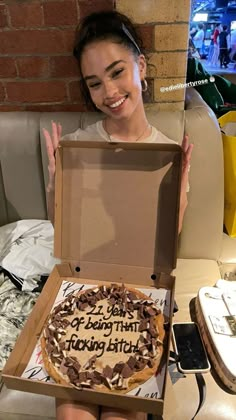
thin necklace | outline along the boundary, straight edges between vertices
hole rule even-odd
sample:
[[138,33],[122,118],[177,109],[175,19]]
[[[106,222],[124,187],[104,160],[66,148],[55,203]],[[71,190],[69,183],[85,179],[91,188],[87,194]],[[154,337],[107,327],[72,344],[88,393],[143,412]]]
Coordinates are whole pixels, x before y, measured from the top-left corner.
[[[134,140],[133,141],[133,142],[137,142],[145,133],[147,130],[148,129],[151,127],[149,123],[147,121],[147,124],[145,128],[141,134]],[[110,142],[114,141],[112,140],[112,136],[109,133],[107,129],[106,120],[104,120],[104,128],[109,140],[109,142]]]

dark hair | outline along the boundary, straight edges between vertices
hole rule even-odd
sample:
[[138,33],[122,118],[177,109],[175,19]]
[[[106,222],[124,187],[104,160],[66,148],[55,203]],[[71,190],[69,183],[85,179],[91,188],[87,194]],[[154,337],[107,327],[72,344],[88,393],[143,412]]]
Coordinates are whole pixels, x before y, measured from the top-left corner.
[[110,40],[125,46],[127,48],[136,56],[141,55],[142,42],[138,35],[132,22],[128,17],[116,11],[103,11],[101,12],[95,12],[85,17],[79,24],[76,30],[75,46],[73,52],[74,57],[77,59],[79,66],[81,92],[87,104],[91,104],[95,110],[96,108],[93,103],[87,86],[83,78],[81,67],[81,60],[82,54],[86,46],[94,41],[105,40]]
[[200,24],[199,22],[198,27],[200,30],[203,29],[204,26],[201,22]]
[[215,27],[217,28],[222,25],[220,24],[222,23],[217,23]]
[[223,25],[223,29],[224,31],[227,30],[228,26],[227,28],[227,25]]

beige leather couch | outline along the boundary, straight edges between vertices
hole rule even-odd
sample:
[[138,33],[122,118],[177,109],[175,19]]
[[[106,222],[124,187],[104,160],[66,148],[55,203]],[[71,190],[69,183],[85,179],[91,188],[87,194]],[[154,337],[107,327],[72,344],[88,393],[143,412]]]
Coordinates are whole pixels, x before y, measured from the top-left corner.
[[[199,288],[208,285],[214,285],[216,281],[230,271],[234,271],[236,266],[236,242],[223,233],[223,205],[224,201],[223,182],[223,154],[221,136],[217,121],[214,114],[194,89],[190,88],[186,93],[186,110],[177,112],[148,112],[149,121],[165,134],[180,143],[182,139],[183,124],[194,145],[190,175],[190,191],[188,195],[189,202],[180,239],[176,273],[176,300],[180,310],[175,316],[175,320],[190,320],[189,303],[196,295]],[[0,182],[0,226],[19,219],[36,218],[47,219],[45,189],[47,181],[47,162],[42,131],[43,127],[50,128],[51,120],[60,121],[63,127],[63,134],[73,131],[79,127],[84,127],[100,118],[100,114],[82,113],[57,113],[14,112],[0,114],[0,157],[1,161]],[[21,393],[3,388],[0,394],[0,419],[30,420],[55,418],[54,403],[52,398]],[[169,420],[190,420],[198,407],[198,392],[194,375],[189,375],[185,378],[179,379],[168,393],[164,419]],[[236,397],[223,390],[213,373],[205,374],[207,385],[207,396],[205,404],[197,418],[201,419],[232,420],[236,418]],[[173,415],[172,409],[175,400],[177,407]],[[7,417],[7,413],[12,413],[12,417]]]

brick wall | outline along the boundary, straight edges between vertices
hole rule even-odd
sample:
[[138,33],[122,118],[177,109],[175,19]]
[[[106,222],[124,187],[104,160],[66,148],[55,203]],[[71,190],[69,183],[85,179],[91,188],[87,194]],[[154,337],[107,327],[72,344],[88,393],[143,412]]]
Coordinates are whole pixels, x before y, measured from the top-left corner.
[[168,92],[160,92],[160,87],[178,83],[184,83],[186,71],[186,59],[189,12],[191,0],[25,0],[0,1],[0,111],[23,110],[56,111],[81,111],[86,109],[81,98],[78,86],[78,75],[77,64],[72,55],[75,28],[80,18],[94,10],[116,9],[130,16],[134,21],[144,40],[148,61],[148,75],[149,91],[146,99],[147,107],[167,109],[183,109],[184,90]]

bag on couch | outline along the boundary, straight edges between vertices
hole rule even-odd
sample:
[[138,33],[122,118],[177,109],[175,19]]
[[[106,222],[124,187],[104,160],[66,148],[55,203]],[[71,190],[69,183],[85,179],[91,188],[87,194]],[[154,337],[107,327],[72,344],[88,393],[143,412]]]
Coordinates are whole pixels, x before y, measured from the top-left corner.
[[236,237],[236,111],[230,111],[218,119],[221,128],[223,144],[224,154],[224,182],[225,196],[224,219],[224,224],[226,228],[228,234],[232,237]]

